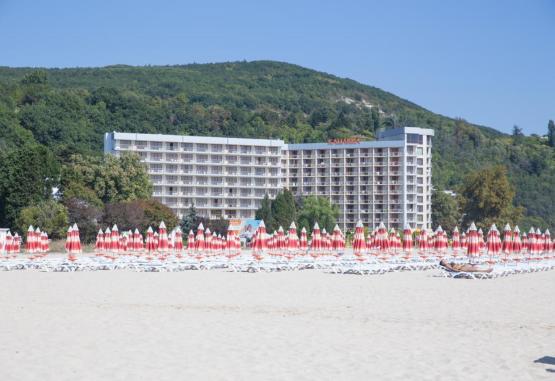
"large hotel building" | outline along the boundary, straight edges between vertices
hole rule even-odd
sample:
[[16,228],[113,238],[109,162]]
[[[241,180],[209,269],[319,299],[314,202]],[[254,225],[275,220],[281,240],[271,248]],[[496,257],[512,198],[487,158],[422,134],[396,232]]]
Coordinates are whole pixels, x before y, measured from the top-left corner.
[[287,144],[280,140],[253,139],[126,133],[113,132],[105,134],[104,151],[116,155],[128,151],[137,152],[147,167],[154,186],[153,197],[172,209],[181,217],[193,203],[198,213],[210,218],[244,219],[253,218],[265,194],[273,199],[282,188],[287,188],[298,196],[316,195],[327,198],[340,209],[339,225],[345,230],[353,230],[358,220],[371,227],[383,222],[390,228],[402,228],[407,224],[414,228],[429,228],[431,224],[431,150],[433,130],[413,127],[406,127],[379,132],[377,141],[360,141],[356,139],[344,139],[321,143]]

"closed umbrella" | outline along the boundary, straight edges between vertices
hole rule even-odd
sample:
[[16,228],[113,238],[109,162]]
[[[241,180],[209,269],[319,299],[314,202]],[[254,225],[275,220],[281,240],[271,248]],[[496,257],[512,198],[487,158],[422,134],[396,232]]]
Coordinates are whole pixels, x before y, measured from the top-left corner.
[[469,229],[467,240],[467,256],[472,259],[478,256],[480,249],[480,245],[478,232],[474,223],[473,221]]
[[289,228],[288,235],[287,243],[287,247],[289,251],[296,251],[298,250],[300,245],[298,236],[296,226],[294,222],[292,222]]
[[352,244],[353,250],[355,254],[360,254],[365,252],[366,250],[366,243],[364,235],[364,228],[361,220],[360,219],[355,227],[355,231]]
[[413,242],[412,231],[409,225],[405,225],[405,227],[403,231],[403,250],[407,252],[411,252],[413,248]]

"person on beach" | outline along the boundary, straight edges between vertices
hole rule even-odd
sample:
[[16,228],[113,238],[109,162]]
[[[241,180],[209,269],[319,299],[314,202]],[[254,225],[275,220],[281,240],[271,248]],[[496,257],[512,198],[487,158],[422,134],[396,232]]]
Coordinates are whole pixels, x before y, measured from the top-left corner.
[[454,272],[477,272],[488,273],[492,271],[494,269],[490,268],[486,269],[480,268],[475,264],[461,264],[452,262],[448,262],[444,259],[443,259],[438,263],[444,268]]

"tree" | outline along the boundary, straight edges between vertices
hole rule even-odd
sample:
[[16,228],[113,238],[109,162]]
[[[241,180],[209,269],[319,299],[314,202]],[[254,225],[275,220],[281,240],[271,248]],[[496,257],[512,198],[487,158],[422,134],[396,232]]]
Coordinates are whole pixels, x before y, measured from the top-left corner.
[[297,213],[295,200],[291,190],[286,189],[278,194],[275,199],[271,201],[271,217],[266,225],[270,231],[277,230],[281,226],[287,229],[292,222],[297,220]]
[[102,219],[102,208],[93,202],[88,201],[84,198],[74,197],[63,200],[67,209],[69,217],[69,222],[78,224],[81,242],[88,243],[93,242],[96,238],[97,231],[100,227],[99,224]]
[[16,225],[24,235],[30,225],[38,227],[43,231],[48,232],[49,238],[56,239],[60,239],[65,237],[69,222],[68,212],[64,205],[50,199],[24,208],[20,210]]
[[79,155],[72,156],[69,163],[64,166],[62,173],[62,195],[76,187],[80,189],[87,188],[93,191],[98,199],[105,203],[109,203],[142,199],[150,199],[152,192],[152,185],[145,166],[140,161],[138,155],[131,153],[125,153],[119,157],[108,155],[97,157],[90,157]]
[[555,123],[553,120],[549,120],[548,125],[548,145],[551,147],[555,147]]
[[272,218],[271,200],[270,200],[268,195],[266,194],[263,199],[260,206],[257,210],[255,214],[255,218],[258,220],[264,220],[266,224],[266,222],[271,222]]
[[186,235],[191,230],[195,230],[198,225],[196,224],[197,220],[197,213],[194,204],[191,204],[191,205],[187,212],[182,218],[180,224],[182,230]]
[[434,231],[438,226],[442,226],[443,229],[447,231],[452,231],[460,222],[461,215],[458,209],[458,206],[456,198],[451,196],[440,190],[435,190],[432,194],[431,203],[432,201],[432,224]]
[[150,200],[139,200],[113,203],[105,205],[103,219],[104,224],[110,226],[116,224],[120,230],[128,230],[136,228],[144,232],[149,226],[154,227],[158,227],[161,221],[164,221],[169,232],[179,224],[177,217],[171,209],[155,200]]
[[515,193],[514,189],[508,180],[506,167],[498,165],[475,171],[471,173],[466,177],[460,190],[460,203],[463,214],[463,220],[466,225],[474,221],[479,227],[488,228],[492,223],[496,223],[500,226],[508,222],[515,225],[521,219],[523,212],[523,208],[514,206],[513,201]]
[[329,198],[314,196],[310,196],[303,199],[298,216],[299,228],[304,227],[310,232],[311,232],[314,225],[317,221],[321,229],[326,228],[330,233],[336,224],[336,220],[339,215],[339,210],[337,206],[330,203]]
[[51,199],[53,188],[57,186],[59,178],[59,163],[48,148],[38,145],[29,145],[0,155],[0,188],[0,224],[7,226],[13,226],[22,208]]

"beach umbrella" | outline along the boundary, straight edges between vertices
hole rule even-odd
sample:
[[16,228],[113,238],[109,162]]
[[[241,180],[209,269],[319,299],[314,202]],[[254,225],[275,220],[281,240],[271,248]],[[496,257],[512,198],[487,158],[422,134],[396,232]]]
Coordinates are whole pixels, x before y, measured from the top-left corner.
[[438,226],[435,233],[436,234],[434,244],[434,249],[439,252],[445,252],[447,248],[448,244],[448,241],[446,236],[441,226]]
[[111,230],[110,245],[110,251],[114,252],[115,253],[119,252],[120,246],[120,236],[118,228],[116,224],[114,224]]
[[95,251],[100,251],[104,250],[104,234],[101,228],[97,234],[95,244]]
[[513,234],[512,234],[510,225],[507,223],[504,228],[503,233],[502,250],[506,255],[510,254],[513,250]]
[[195,238],[193,230],[191,229],[189,232],[188,236],[187,247],[188,250],[194,250],[195,246]]
[[380,223],[377,230],[375,241],[375,246],[378,250],[385,251],[389,249],[389,240],[387,230],[383,222],[380,222]]
[[256,238],[255,240],[253,249],[260,251],[267,249],[267,244],[268,236],[267,236],[265,224],[263,220],[261,220],[256,233]]
[[532,226],[529,232],[528,231],[527,240],[527,247],[529,254],[537,254],[537,250],[538,250],[536,235],[535,230]]
[[203,222],[201,222],[198,227],[195,239],[195,250],[200,251],[204,250],[205,248],[206,241],[205,240],[204,231],[204,227],[202,223]]
[[45,253],[49,252],[49,242],[48,235],[47,233],[43,231],[42,234],[41,240],[42,242],[42,252]]
[[155,243],[154,237],[154,233],[152,227],[149,226],[147,230],[146,237],[146,251],[148,252],[152,252],[157,250],[157,247]]
[[76,223],[74,223],[73,226],[73,232],[72,230],[73,236],[73,240],[72,238],[74,253],[81,253],[82,251],[81,243],[80,238],[80,233],[78,227]]
[[288,234],[287,245],[289,251],[294,251],[298,250],[300,245],[298,236],[296,226],[294,222],[292,222],[289,228]]
[[489,255],[491,256],[495,256],[499,254],[501,252],[502,248],[502,244],[499,232],[495,224],[493,224],[488,232],[487,236],[487,240],[486,247]]
[[553,244],[551,238],[550,232],[547,228],[544,233],[545,235],[545,251],[550,253],[551,252],[553,251]]
[[301,234],[299,242],[299,246],[301,250],[306,251],[308,248],[308,243],[307,232],[305,227],[304,226],[301,230]]
[[341,231],[337,223],[334,227],[332,234],[332,250],[339,251],[344,249],[345,247],[345,241]]
[[321,234],[319,226],[317,222],[315,222],[311,236],[311,244],[310,249],[313,251],[320,251],[322,248],[322,241]]
[[158,251],[165,252],[167,252],[169,248],[168,234],[167,231],[164,221],[161,221],[160,225],[159,226],[159,234]]
[[140,233],[138,229],[136,227],[133,233],[133,250],[135,251],[139,251],[143,250],[143,241]]
[[453,251],[457,251],[461,249],[460,234],[458,228],[459,227],[455,227],[452,234],[452,247]]
[[467,246],[468,246],[466,234],[464,231],[461,236],[461,248],[465,251],[467,250]]
[[409,225],[407,224],[406,224],[403,231],[403,250],[408,252],[412,251],[413,247],[413,242],[412,231]]
[[153,235],[153,239],[155,251],[158,251],[159,245],[159,236],[158,232],[155,231]]
[[482,229],[480,227],[478,230],[479,244],[480,250],[484,249],[486,245],[486,243],[484,239],[484,234]]
[[353,248],[353,252],[358,254],[362,253],[366,251],[366,243],[364,235],[364,228],[361,220],[358,220],[358,221],[355,227],[355,232],[353,238],[352,246]]
[[72,249],[71,245],[72,241],[72,233],[73,227],[70,225],[67,231],[66,236],[65,248],[66,252],[70,253]]
[[516,254],[518,254],[523,250],[523,246],[520,233],[520,230],[518,226],[515,226],[512,236],[512,252]]
[[21,250],[21,238],[17,232],[15,232],[13,236],[13,253],[19,253]]
[[282,226],[279,226],[277,233],[277,247],[279,250],[283,250],[287,249],[287,245],[286,238],[284,230]]
[[8,231],[5,238],[5,250],[7,255],[10,256],[12,253],[13,255],[14,249],[13,237],[11,233],[11,232]]
[[181,228],[178,225],[175,230],[174,239],[175,239],[174,248],[177,251],[182,251],[183,249],[183,240]]
[[32,225],[30,225],[27,231],[26,241],[25,250],[29,253],[35,253],[36,251],[36,244],[35,233],[34,229]]
[[426,251],[430,248],[429,243],[428,237],[428,233],[427,229],[422,229],[418,238],[419,250],[423,252]]
[[469,229],[467,240],[467,256],[470,258],[476,257],[479,254],[480,248],[479,236],[475,225],[473,221]]
[[375,229],[367,235],[365,246],[369,250],[377,248],[376,240],[377,230]]

